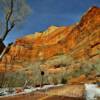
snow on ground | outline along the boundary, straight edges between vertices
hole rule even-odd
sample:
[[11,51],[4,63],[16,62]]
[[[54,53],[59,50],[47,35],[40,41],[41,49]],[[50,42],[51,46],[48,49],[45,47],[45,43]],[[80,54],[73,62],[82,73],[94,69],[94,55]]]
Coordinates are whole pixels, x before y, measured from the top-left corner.
[[[60,84],[56,85],[45,85],[41,87],[30,87],[26,89],[23,89],[23,91],[18,93],[16,93],[16,90],[17,88],[12,89],[15,91],[13,92],[12,93],[12,94],[8,92],[8,88],[6,88],[0,89],[0,93],[3,93],[2,97],[1,95],[0,98],[1,98],[5,97],[18,95],[23,94],[29,93],[37,91],[44,91],[45,90],[46,91],[51,88],[57,87],[64,86],[64,84]],[[95,96],[96,97],[100,97],[100,88],[97,88],[99,87],[95,84],[85,84],[85,88],[86,100],[96,100]]]
[[[50,88],[56,87],[63,86],[63,84],[60,84],[56,85],[45,85],[41,87],[35,87],[37,88],[31,87],[27,89],[24,89],[23,92],[16,93],[16,91],[15,91],[11,94],[7,92],[8,90],[8,88],[6,88],[0,89],[0,93],[1,93],[5,94],[1,96],[0,97],[5,97],[17,95],[22,94],[30,93],[36,91],[42,90],[46,90]],[[15,90],[15,89],[14,88],[14,90]]]
[[100,88],[98,88],[97,84],[85,84],[86,96],[86,100],[97,100],[96,97],[100,97]]

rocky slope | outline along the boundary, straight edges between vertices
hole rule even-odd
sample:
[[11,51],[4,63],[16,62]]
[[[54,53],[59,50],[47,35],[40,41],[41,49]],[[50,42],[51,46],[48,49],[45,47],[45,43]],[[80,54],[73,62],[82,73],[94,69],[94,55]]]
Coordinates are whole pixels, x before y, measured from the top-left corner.
[[[46,31],[42,32],[36,32],[35,34],[31,34],[18,39],[16,41],[11,47],[10,49],[5,55],[0,63],[0,71],[4,71],[6,69],[5,68],[10,71],[12,70],[14,71],[19,70],[19,71],[23,70],[30,74],[32,74],[32,70],[29,69],[31,69],[35,66],[39,66],[36,68],[40,68],[40,70],[44,70],[46,74],[47,72],[50,74],[55,73],[59,73],[64,72],[71,73],[76,71],[77,72],[83,68],[83,69],[88,69],[88,74],[91,70],[91,74],[93,72],[92,67],[96,66],[100,67],[100,63],[99,65],[97,62],[98,59],[100,62],[100,8],[96,7],[92,7],[84,14],[79,22],[70,26],[65,26],[59,27],[53,26],[49,27]],[[89,67],[92,66],[91,69],[89,69],[87,68],[91,68]],[[82,75],[84,73],[83,71]]]

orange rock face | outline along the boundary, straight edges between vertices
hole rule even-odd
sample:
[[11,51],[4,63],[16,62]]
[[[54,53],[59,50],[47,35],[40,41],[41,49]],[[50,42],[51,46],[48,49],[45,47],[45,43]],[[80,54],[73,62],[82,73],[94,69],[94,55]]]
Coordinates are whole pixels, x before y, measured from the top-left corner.
[[84,84],[85,83],[87,79],[85,75],[82,75],[76,78],[71,79],[69,82],[71,84]]
[[5,55],[0,63],[0,70],[2,70],[3,64],[16,66],[16,65],[20,66],[20,67],[16,67],[16,69],[21,67],[22,65],[23,68],[23,64],[22,63],[26,61],[32,63],[38,60],[46,60],[51,58],[56,55],[63,54],[70,54],[75,60],[86,59],[91,59],[96,57],[99,58],[100,56],[100,55],[98,52],[100,49],[100,8],[94,7],[93,7],[87,11],[81,19],[79,23],[69,26],[58,27],[54,26],[49,27],[46,31],[33,34],[32,34],[16,40],[16,41],[11,47],[8,53],[6,54]]

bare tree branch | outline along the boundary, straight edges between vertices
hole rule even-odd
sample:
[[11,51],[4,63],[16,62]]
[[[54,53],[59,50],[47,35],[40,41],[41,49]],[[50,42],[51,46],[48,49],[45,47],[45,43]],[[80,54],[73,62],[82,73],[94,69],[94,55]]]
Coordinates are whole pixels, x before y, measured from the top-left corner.
[[10,7],[10,11],[8,11],[7,15],[6,13],[5,22],[6,20],[5,25],[6,23],[5,31],[2,37],[2,40],[4,40],[7,35],[12,29],[15,25],[16,24],[12,23],[9,29],[9,22],[11,17],[13,13],[13,9],[14,1],[12,0],[11,1],[10,3],[11,3]]
[[8,29],[8,33],[9,32],[14,28],[15,24],[16,23],[12,22],[10,28]]
[[3,10],[0,12],[4,12],[2,14],[6,15],[5,16],[3,20],[4,20],[3,23],[3,32],[1,34],[0,38],[3,42],[4,41],[6,37],[9,33],[11,30],[12,32],[12,29],[18,24],[16,23],[21,23],[21,20],[22,22],[24,18],[29,15],[31,10],[29,6],[28,5],[25,0],[0,0],[0,6],[1,6]]

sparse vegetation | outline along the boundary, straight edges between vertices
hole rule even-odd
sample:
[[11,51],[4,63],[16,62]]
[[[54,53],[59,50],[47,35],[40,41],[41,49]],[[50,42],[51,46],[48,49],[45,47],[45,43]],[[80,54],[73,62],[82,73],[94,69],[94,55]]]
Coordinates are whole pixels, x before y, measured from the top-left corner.
[[25,80],[27,80],[28,79],[26,74],[23,72],[7,72],[5,75],[5,80],[3,86],[4,87],[19,87],[24,85]]
[[45,62],[46,65],[53,66],[64,67],[69,65],[73,62],[73,58],[69,55],[65,54],[61,55],[58,55],[53,57]]

